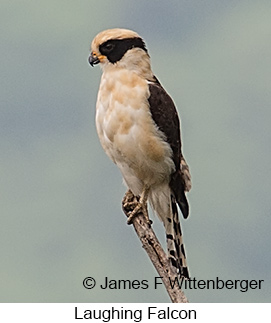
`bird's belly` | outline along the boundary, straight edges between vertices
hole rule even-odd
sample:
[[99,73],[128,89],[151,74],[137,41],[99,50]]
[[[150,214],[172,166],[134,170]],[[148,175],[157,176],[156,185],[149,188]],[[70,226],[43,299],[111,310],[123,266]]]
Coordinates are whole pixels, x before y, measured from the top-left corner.
[[152,186],[159,185],[163,182],[169,181],[169,177],[175,168],[172,158],[172,151],[163,134],[159,131],[154,122],[149,111],[146,99],[145,106],[143,103],[140,108],[136,109],[129,105],[124,106],[114,101],[116,103],[106,105],[98,101],[97,106],[96,122],[97,130],[102,146],[107,154],[119,167],[126,183],[131,190],[136,194],[140,194],[144,185]]

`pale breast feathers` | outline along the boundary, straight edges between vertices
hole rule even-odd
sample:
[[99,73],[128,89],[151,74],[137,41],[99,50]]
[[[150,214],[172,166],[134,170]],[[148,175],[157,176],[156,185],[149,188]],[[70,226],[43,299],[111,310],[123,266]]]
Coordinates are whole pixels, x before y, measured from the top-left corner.
[[[154,115],[150,109],[150,103],[152,100],[151,88],[148,82],[130,71],[123,70],[114,75],[114,73],[103,75],[97,103],[97,113],[96,120],[99,137],[106,152],[115,163],[126,163],[131,167],[138,177],[143,179],[149,177],[153,181],[156,175],[157,180],[162,180],[162,177],[168,176],[176,168],[172,159],[172,149],[165,137],[164,131],[153,118]],[[159,120],[163,117],[159,116]]]

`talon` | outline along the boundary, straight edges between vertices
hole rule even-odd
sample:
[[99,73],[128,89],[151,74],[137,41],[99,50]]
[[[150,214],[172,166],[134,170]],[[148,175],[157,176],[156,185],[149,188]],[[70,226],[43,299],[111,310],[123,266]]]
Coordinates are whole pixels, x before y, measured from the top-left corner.
[[129,225],[132,224],[134,218],[140,213],[142,213],[145,218],[147,223],[150,228],[152,224],[152,220],[150,220],[148,215],[147,206],[146,204],[142,204],[141,202],[137,202],[137,204],[136,206],[130,214],[127,220],[127,224]]
[[136,206],[132,211],[127,220],[127,224],[129,225],[132,224],[133,220],[137,214],[138,214],[141,210],[144,215],[143,208],[144,208],[142,204],[139,201],[138,203],[137,201]]
[[139,197],[133,195],[133,193],[129,190],[128,190],[125,195],[122,201],[122,206],[123,210],[127,213],[135,211],[134,210],[138,204]]
[[145,187],[143,191],[141,196],[134,196],[130,189],[127,191],[124,198],[123,197],[122,205],[125,212],[126,210],[126,215],[130,210],[130,213],[127,220],[127,224],[130,225],[133,221],[134,217],[139,213],[141,212],[145,218],[147,222],[147,223],[150,227],[152,223],[148,216],[147,205],[147,198],[149,190],[149,188]]
[[153,223],[153,222],[150,218],[149,220],[148,218],[147,223],[149,226],[150,228],[151,226]]
[[131,225],[135,216],[136,215],[132,214],[128,217],[127,221],[127,225]]

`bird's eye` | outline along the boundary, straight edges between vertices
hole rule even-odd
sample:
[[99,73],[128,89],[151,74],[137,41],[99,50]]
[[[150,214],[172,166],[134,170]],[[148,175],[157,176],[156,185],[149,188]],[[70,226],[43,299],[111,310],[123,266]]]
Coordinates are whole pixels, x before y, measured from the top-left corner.
[[114,47],[115,46],[111,43],[109,43],[105,45],[105,49],[108,51],[112,51]]

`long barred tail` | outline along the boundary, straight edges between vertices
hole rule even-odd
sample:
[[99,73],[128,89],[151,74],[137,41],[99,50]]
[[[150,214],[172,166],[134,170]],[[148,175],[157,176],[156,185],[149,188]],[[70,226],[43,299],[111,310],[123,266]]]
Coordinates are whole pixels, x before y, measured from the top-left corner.
[[177,271],[177,274],[185,278],[189,278],[189,274],[186,259],[185,251],[182,237],[182,233],[179,219],[177,206],[175,198],[171,190],[167,184],[166,185],[158,187],[155,189],[151,189],[149,195],[149,200],[152,207],[157,215],[163,223],[165,228],[167,241],[168,256],[171,264],[173,268],[173,270]]
[[185,251],[182,235],[181,227],[179,219],[177,205],[174,197],[171,194],[171,217],[166,218],[166,223],[164,223],[166,231],[167,245],[170,263],[180,276],[189,279],[189,273],[186,260],[186,256]]

